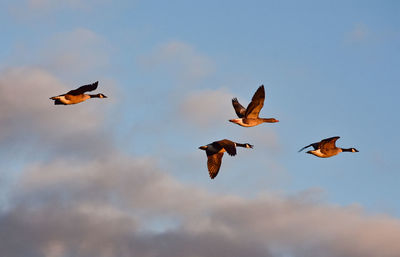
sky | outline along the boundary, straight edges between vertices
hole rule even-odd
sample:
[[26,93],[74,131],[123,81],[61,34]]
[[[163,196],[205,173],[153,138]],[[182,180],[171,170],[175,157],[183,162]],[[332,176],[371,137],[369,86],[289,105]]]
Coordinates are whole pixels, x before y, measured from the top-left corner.
[[[203,1],[18,0],[0,2],[0,246],[0,254],[8,257],[137,256],[220,256],[309,257],[331,256],[396,257],[400,256],[400,162],[398,154],[400,120],[398,98],[400,91],[400,3],[396,1]],[[275,117],[281,122],[244,128],[229,122],[235,115],[230,100],[236,96],[245,107],[260,84],[265,85],[266,97],[260,117]],[[208,175],[206,154],[197,147],[225,138],[254,145],[254,149],[239,149],[236,157],[225,155],[218,176],[212,181]],[[107,95],[107,99],[90,99],[78,105],[55,106],[48,98],[99,80],[97,92]],[[355,147],[359,153],[343,153],[331,158],[323,159],[297,151],[304,146],[332,136],[341,136],[336,145],[344,148]]]

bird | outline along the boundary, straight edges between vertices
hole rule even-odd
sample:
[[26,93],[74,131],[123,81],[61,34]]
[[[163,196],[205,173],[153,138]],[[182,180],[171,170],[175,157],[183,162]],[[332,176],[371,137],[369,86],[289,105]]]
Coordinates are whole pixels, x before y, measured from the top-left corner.
[[251,101],[248,106],[247,109],[242,106],[236,98],[232,98],[232,104],[239,119],[230,119],[229,121],[237,124],[244,127],[253,127],[265,122],[268,123],[272,123],[279,122],[279,120],[272,118],[259,118],[259,113],[262,108],[264,104],[265,94],[264,85],[261,85],[257,90],[253,96]]
[[332,137],[325,139],[324,139],[319,142],[313,143],[300,149],[299,152],[311,146],[315,149],[313,150],[307,151],[306,153],[315,155],[316,156],[321,158],[325,158],[334,156],[342,152],[359,152],[357,149],[353,148],[340,148],[335,145],[336,141],[341,137],[337,136],[334,136],[336,137]]
[[54,105],[67,105],[76,104],[84,101],[90,98],[106,98],[108,97],[103,94],[99,93],[100,94],[85,94],[85,92],[92,91],[96,89],[98,85],[98,81],[95,82],[95,83],[84,85],[74,90],[72,90],[64,94],[52,97],[49,98],[54,101]]
[[223,139],[209,144],[204,146],[200,146],[198,149],[205,150],[208,159],[207,164],[210,178],[213,179],[217,176],[221,165],[224,152],[227,152],[229,155],[234,156],[236,155],[236,147],[253,148],[253,145],[246,143],[245,144],[237,143],[227,139]]

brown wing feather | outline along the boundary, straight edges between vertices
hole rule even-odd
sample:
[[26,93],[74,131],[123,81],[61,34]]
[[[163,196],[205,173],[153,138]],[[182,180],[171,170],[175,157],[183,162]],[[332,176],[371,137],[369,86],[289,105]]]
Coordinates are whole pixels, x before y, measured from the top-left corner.
[[245,116],[246,110],[239,102],[236,97],[232,99],[232,104],[238,117],[241,118],[243,118]]
[[341,137],[337,136],[335,137],[333,137],[322,140],[319,144],[319,147],[321,150],[322,153],[325,150],[335,149],[336,147],[335,142]]
[[218,173],[222,162],[223,152],[221,152],[211,155],[210,155],[206,158],[208,158],[207,164],[210,178],[213,179],[217,176]]
[[74,95],[79,95],[89,91],[93,91],[93,90],[97,89],[98,83],[98,81],[96,81],[96,82],[92,84],[84,85],[80,87],[77,89],[69,91],[67,94]]
[[265,94],[264,86],[262,84],[257,90],[252,98],[252,100],[248,106],[246,110],[245,117],[250,119],[254,119],[258,118],[260,110],[261,110],[264,104]]
[[224,148],[229,155],[234,156],[236,155],[236,148],[235,143],[227,139],[223,139],[225,140],[222,140],[214,142],[215,143]]

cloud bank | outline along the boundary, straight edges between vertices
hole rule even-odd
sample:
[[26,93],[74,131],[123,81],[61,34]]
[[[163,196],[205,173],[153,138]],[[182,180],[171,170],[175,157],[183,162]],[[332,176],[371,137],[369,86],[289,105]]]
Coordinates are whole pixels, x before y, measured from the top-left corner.
[[[392,257],[399,256],[400,220],[386,216],[370,216],[365,214],[361,208],[356,206],[340,207],[326,205],[312,201],[306,197],[287,198],[269,194],[260,195],[252,199],[246,199],[236,196],[213,193],[180,183],[154,164],[154,160],[133,158],[119,153],[115,153],[107,158],[72,163],[62,160],[56,160],[47,164],[37,164],[27,167],[14,189],[11,206],[1,212],[0,251],[7,256],[199,256],[280,256],[284,255],[304,257],[331,256],[376,256]],[[174,224],[163,229],[163,225],[157,224],[158,231],[154,232],[151,224],[159,220]]]

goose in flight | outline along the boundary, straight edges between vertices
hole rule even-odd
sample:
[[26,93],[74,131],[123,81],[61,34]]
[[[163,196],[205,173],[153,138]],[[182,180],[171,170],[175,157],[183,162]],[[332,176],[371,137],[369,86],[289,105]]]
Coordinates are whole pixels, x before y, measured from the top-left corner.
[[94,82],[96,83],[81,86],[78,89],[72,90],[64,94],[57,96],[52,97],[49,99],[54,100],[54,105],[67,105],[76,104],[84,101],[90,98],[106,98],[108,97],[103,94],[99,93],[100,94],[85,94],[85,92],[92,91],[96,89],[98,85],[98,81]]
[[311,146],[315,149],[313,150],[307,151],[306,153],[312,154],[318,157],[324,158],[331,157],[338,154],[342,152],[359,152],[357,149],[353,148],[344,148],[336,147],[335,142],[341,137],[337,136],[321,140],[320,142],[313,143],[300,149],[299,152]]
[[252,98],[252,100],[248,105],[247,109],[242,106],[236,98],[232,98],[232,104],[239,119],[233,119],[229,120],[229,121],[237,124],[244,127],[253,127],[265,122],[268,123],[272,123],[279,122],[279,120],[272,118],[259,118],[259,113],[262,108],[264,104],[265,94],[264,86],[262,84],[257,90]]
[[222,159],[224,152],[227,152],[229,155],[234,156],[236,155],[236,147],[253,148],[253,145],[251,145],[247,143],[244,144],[236,143],[227,139],[222,139],[224,140],[216,141],[214,142],[204,146],[200,146],[199,149],[207,151],[206,152],[206,154],[208,159],[207,163],[209,174],[211,179],[214,179],[217,175],[219,171],[222,161]]

